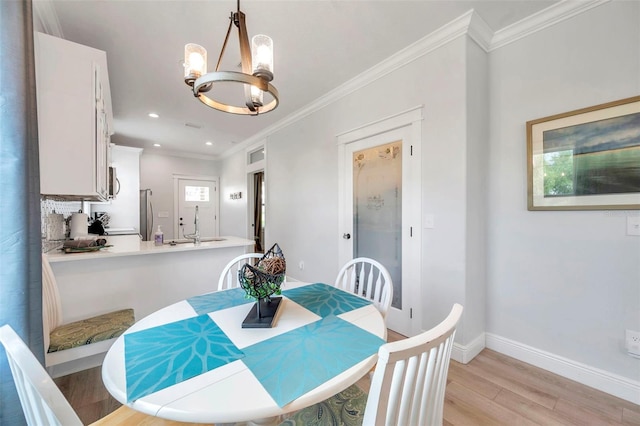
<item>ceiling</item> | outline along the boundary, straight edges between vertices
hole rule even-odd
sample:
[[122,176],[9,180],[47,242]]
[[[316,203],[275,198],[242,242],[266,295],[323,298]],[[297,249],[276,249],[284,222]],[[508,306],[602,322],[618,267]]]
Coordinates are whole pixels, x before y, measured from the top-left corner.
[[[264,131],[335,88],[472,9],[495,31],[510,25],[551,5],[557,1],[533,0],[472,1],[456,0],[416,0],[410,1],[386,0],[247,0],[241,2],[241,10],[246,14],[248,37],[260,33],[269,35],[274,41],[274,85],[280,93],[280,104],[276,110],[260,116],[239,116],[213,110],[195,99],[183,79],[183,51],[185,43],[194,42],[207,48],[209,69],[214,68],[228,27],[230,13],[236,10],[236,0],[34,0],[35,9],[46,3],[51,11],[49,19],[65,39],[106,51],[112,99],[115,132],[111,141],[117,144],[209,158],[214,158],[236,150],[251,137]],[[220,70],[239,70],[237,31],[233,31]],[[160,117],[154,120],[147,115],[156,112]]]

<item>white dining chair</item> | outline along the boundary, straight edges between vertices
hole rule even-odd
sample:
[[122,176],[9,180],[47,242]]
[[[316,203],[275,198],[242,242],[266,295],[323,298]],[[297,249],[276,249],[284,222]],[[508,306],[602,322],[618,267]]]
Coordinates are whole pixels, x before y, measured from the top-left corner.
[[43,334],[45,353],[45,366],[50,367],[66,362],[99,354],[107,351],[119,335],[136,322],[133,308],[126,308],[90,317],[77,321],[65,323],[63,319],[60,296],[56,280],[51,267],[45,254],[42,254],[42,298]]
[[[10,325],[2,325],[0,329],[0,342],[5,350],[10,368],[25,417],[28,425],[39,426],[46,425],[83,426],[82,422],[58,387],[25,343]],[[92,426],[114,425],[132,425],[196,426],[192,423],[185,423],[165,420],[138,412],[126,406],[122,406],[96,422],[92,423]]]
[[238,277],[238,272],[244,264],[249,263],[254,266],[263,255],[262,253],[247,253],[236,257],[229,262],[223,269],[218,282],[218,290],[229,289],[239,287],[240,283]]
[[387,269],[380,263],[376,260],[364,257],[359,257],[349,261],[342,267],[337,276],[334,286],[341,289],[357,294],[372,301],[372,302],[385,318],[390,307],[393,297],[393,285],[391,277]]
[[280,424],[284,426],[299,426],[307,424],[311,418],[317,424],[381,425],[426,426],[442,425],[444,401],[448,370],[457,325],[463,312],[463,307],[459,304],[455,304],[446,319],[431,329],[413,337],[385,344],[379,348],[377,364],[372,380],[368,395],[354,385],[325,401],[297,412]]

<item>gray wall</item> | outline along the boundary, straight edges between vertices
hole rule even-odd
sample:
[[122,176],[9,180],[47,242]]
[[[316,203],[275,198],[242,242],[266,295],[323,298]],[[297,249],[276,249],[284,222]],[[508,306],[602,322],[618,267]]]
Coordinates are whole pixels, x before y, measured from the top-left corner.
[[[156,154],[143,151],[140,160],[140,189],[150,188],[153,192],[152,199],[154,214],[154,227],[153,232],[161,225],[165,240],[179,237],[174,236],[174,174],[194,176],[219,176],[220,167],[217,161],[190,158]],[[168,218],[159,218],[158,213],[162,211],[168,212]]]
[[[338,163],[335,135],[423,104],[422,155],[422,212],[434,214],[436,227],[423,231],[422,272],[422,327],[429,328],[446,315],[452,303],[457,300],[474,309],[465,310],[462,329],[456,340],[462,346],[488,335],[634,381],[640,380],[639,361],[624,354],[624,328],[640,330],[640,238],[625,236],[625,217],[635,212],[527,212],[526,145],[525,124],[528,120],[640,94],[640,2],[610,2],[487,53],[480,49],[464,35],[267,137],[267,244],[277,241],[286,253],[290,274],[304,280],[332,282],[338,269]],[[244,167],[244,152],[224,159],[223,183],[242,184],[237,168]],[[227,219],[237,211],[229,209],[221,215],[234,234],[240,227],[235,220]],[[306,262],[304,271],[296,269],[300,260]]]
[[640,94],[640,2],[611,2],[497,50],[491,54],[491,130],[489,172],[489,224],[487,310],[487,331],[503,337],[635,380],[640,380],[640,361],[626,355],[623,344],[625,328],[640,330],[640,237],[625,236],[627,215],[636,215],[638,211],[604,211],[528,212],[526,206],[526,121]]
[[[242,151],[225,160],[221,165],[220,192],[220,235],[229,235],[243,237],[247,237],[247,224],[249,219],[247,209],[247,198],[248,194],[247,187],[246,158],[244,151]],[[230,193],[242,192],[242,198],[238,199],[230,199]]]

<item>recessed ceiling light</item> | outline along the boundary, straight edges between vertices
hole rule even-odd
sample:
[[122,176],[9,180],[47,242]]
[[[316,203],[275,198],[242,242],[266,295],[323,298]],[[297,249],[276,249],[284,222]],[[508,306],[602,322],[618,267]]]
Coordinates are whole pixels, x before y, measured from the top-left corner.
[[204,143],[208,146],[210,146],[214,144],[210,141],[208,141]]
[[159,115],[156,113],[149,113],[148,116],[152,118],[159,118]]
[[156,147],[161,147],[161,145],[157,143],[154,143],[153,146]]

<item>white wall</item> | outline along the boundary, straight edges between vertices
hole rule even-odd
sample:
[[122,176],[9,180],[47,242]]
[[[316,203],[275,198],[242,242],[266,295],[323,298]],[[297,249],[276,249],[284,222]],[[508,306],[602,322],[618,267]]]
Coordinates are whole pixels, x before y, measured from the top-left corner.
[[[197,159],[157,154],[144,151],[140,159],[140,189],[150,188],[153,192],[151,197],[154,214],[154,233],[158,225],[161,225],[165,240],[175,238],[173,230],[174,226],[174,174],[179,174],[193,176],[218,176],[220,172],[220,167],[217,161]],[[163,212],[168,212],[168,217],[163,218],[158,215]]]
[[[243,150],[226,159],[221,166],[220,179],[220,235],[230,235],[242,237],[247,237],[247,223],[248,219],[247,206],[247,197],[248,193],[247,188],[246,155]],[[238,199],[230,199],[230,193],[242,192],[242,198]]]
[[[332,282],[338,269],[337,249],[342,231],[337,227],[338,162],[335,135],[423,104],[422,155],[423,212],[435,216],[435,228],[423,230],[422,265],[422,327],[429,328],[445,316],[454,301],[474,308],[466,310],[457,343],[464,345],[482,338],[482,332],[552,355],[555,359],[584,364],[636,389],[640,378],[640,362],[625,355],[623,347],[624,328],[640,330],[640,238],[625,236],[625,216],[635,212],[528,212],[526,206],[526,155],[525,124],[528,120],[640,94],[640,2],[611,2],[594,8],[492,51],[489,56],[463,35],[329,105],[271,134],[267,139],[267,243],[279,242],[288,260],[288,274],[304,280]],[[306,262],[304,271],[296,268],[300,260]]]
[[[269,136],[267,164],[267,240],[279,243],[287,258],[289,274],[304,280],[333,282],[338,271],[338,249],[343,231],[338,228],[338,154],[336,135],[420,105],[424,105],[422,153],[423,205],[425,213],[434,214],[436,226],[424,233],[422,298],[415,310],[423,312],[422,327],[426,329],[442,320],[455,302],[466,303],[479,320],[484,320],[484,301],[465,300],[468,266],[466,262],[468,238],[466,230],[467,180],[466,157],[467,133],[466,65],[467,57],[467,37],[461,36],[448,44],[417,59],[363,88]],[[481,331],[476,328],[471,336],[461,332],[457,338],[461,341],[476,338]],[[304,261],[305,268],[302,272],[297,268],[299,261]],[[483,287],[484,276],[477,280]]]
[[640,94],[640,2],[610,2],[492,52],[491,57],[491,133],[489,170],[489,224],[487,310],[487,331],[505,338],[634,380],[640,380],[640,361],[625,355],[624,328],[640,330],[640,237],[625,236],[627,215],[636,215],[638,211],[535,211],[527,211],[526,139],[525,123],[530,120]]
[[[489,121],[490,113],[487,107],[489,100],[489,59],[487,53],[471,40],[467,40],[467,107],[466,111],[467,119],[466,181],[467,185],[466,230],[467,238],[465,258],[466,267],[465,306],[465,319],[462,330],[467,339],[462,340],[469,344],[471,339],[478,338],[485,330],[486,305],[485,301],[486,285],[486,269],[487,257],[486,253],[487,197],[487,169],[489,154]],[[474,352],[469,356],[475,356]]]
[[143,149],[115,145],[111,145],[111,166],[115,168],[118,182],[114,191],[119,191],[115,198],[109,202],[101,203],[91,203],[91,212],[104,212],[109,213],[110,219],[108,226],[111,228],[135,228],[136,232],[139,232],[139,217],[140,207],[139,200],[140,178],[140,156]]

